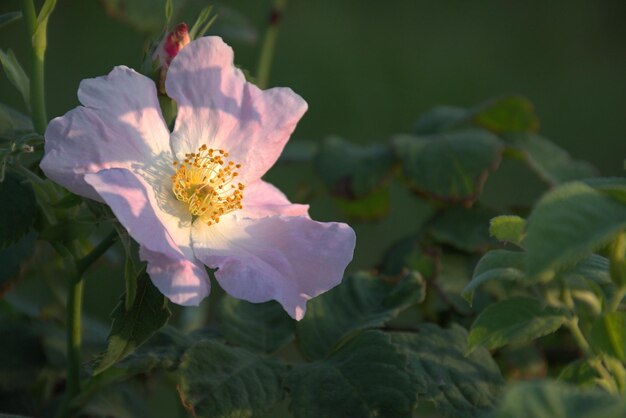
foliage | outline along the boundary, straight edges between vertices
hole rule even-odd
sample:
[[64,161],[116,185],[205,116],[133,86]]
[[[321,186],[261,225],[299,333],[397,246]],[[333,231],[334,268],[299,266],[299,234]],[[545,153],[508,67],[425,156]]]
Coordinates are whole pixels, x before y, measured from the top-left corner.
[[[413,417],[622,417],[626,408],[626,179],[600,177],[590,164],[575,159],[554,142],[541,135],[539,118],[530,99],[517,95],[497,97],[469,107],[437,106],[418,115],[411,131],[394,134],[368,145],[334,135],[318,141],[291,140],[279,163],[307,171],[308,185],[288,197],[301,204],[318,197],[331,201],[345,218],[378,235],[365,244],[382,249],[382,257],[348,271],[339,286],[308,301],[306,317],[295,322],[277,302],[249,303],[214,290],[209,301],[194,309],[172,306],[150,281],[136,244],[105,205],[74,195],[44,178],[38,167],[44,149],[42,132],[36,132],[33,89],[40,74],[19,62],[20,51],[1,49],[1,67],[31,116],[0,103],[0,339],[0,417],[29,416],[125,417],[154,415],[153,399],[165,394],[156,407],[160,415],[223,418],[266,417],[322,418]],[[106,0],[101,2],[109,16],[155,37],[183,17],[193,18],[192,38],[208,33],[246,42],[254,41],[257,32],[245,16],[225,5],[210,6],[193,0],[151,2]],[[546,188],[538,200],[515,206],[490,204],[484,192],[509,163],[518,164],[524,176],[536,176]],[[405,236],[386,247],[385,222],[398,216],[395,199],[398,193],[424,209],[405,229]],[[0,27],[21,19],[30,20],[40,43],[33,45],[40,56],[56,1],[48,0],[37,14],[10,12],[0,16]],[[112,313],[104,320],[87,306],[83,315],[71,316],[77,305],[75,290],[84,283]],[[176,107],[168,97],[160,97],[162,107],[168,107],[168,120],[173,120]],[[147,64],[142,70],[155,80],[160,73]],[[516,377],[531,375],[539,379],[520,383]],[[116,304],[111,292],[124,289]],[[66,388],[81,379],[75,394]]]

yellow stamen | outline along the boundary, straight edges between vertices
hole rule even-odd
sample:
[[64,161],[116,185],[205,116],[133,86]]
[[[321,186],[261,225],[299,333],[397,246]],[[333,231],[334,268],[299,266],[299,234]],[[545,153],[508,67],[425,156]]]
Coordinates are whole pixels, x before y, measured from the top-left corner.
[[233,170],[241,168],[241,164],[235,164],[234,162],[225,160],[229,154],[221,149],[211,149],[202,144],[197,153],[186,154],[183,162],[172,162],[177,169],[176,173],[172,177],[172,189],[177,199],[188,204],[190,214],[203,218],[209,226],[219,222],[220,216],[242,208],[243,191],[245,187],[242,183],[233,184],[234,179],[240,174]]

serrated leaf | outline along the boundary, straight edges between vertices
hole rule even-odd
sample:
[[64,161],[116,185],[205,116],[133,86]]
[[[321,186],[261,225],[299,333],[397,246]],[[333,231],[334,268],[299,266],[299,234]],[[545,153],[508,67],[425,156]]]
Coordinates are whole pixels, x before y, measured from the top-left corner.
[[469,116],[469,112],[463,108],[448,106],[437,106],[420,115],[415,124],[413,132],[418,135],[427,135],[441,133],[466,121]]
[[468,131],[459,131],[430,136],[398,136],[392,139],[397,158],[401,161],[404,174],[411,188],[417,192],[447,202],[459,202],[470,206],[478,197],[489,173],[499,165],[502,149],[499,139],[492,134],[485,131],[472,130]]
[[463,290],[463,296],[471,303],[473,295],[476,288],[489,281],[495,280],[508,281],[521,281],[525,279],[526,275],[524,271],[525,263],[525,254],[522,252],[518,252],[503,250],[492,250],[487,253],[480,259],[475,268],[472,279]]
[[572,159],[566,151],[547,139],[535,134],[512,134],[503,137],[510,146],[523,153],[524,159],[531,169],[537,173],[540,177],[551,185],[557,185],[568,181],[587,178],[597,175],[597,170],[589,163]]
[[14,11],[16,12],[8,12],[1,15],[0,16],[0,28],[1,28],[9,24],[22,18],[22,13],[18,11]]
[[194,417],[221,418],[249,418],[270,408],[284,396],[281,386],[282,375],[286,370],[286,366],[274,360],[234,347],[229,347],[214,341],[202,341],[192,346],[184,355],[179,368],[180,377],[179,390],[183,404],[191,411]]
[[407,357],[394,346],[389,335],[378,331],[367,331],[358,335],[343,345],[327,359],[297,366],[288,375],[285,383],[291,394],[291,402],[290,406],[295,418],[329,418],[333,417],[386,418],[410,418],[416,403],[417,386],[407,371]]
[[4,181],[0,182],[0,249],[15,242],[29,231],[35,220],[37,213],[37,204],[33,190],[30,184],[23,182],[21,178],[11,173],[7,173],[5,177]]
[[15,243],[5,248],[0,249],[0,266],[3,266],[0,270],[0,299],[3,297],[4,293],[8,291],[19,275],[22,263],[34,253],[36,241],[36,233],[30,232]]
[[536,381],[516,384],[507,391],[498,410],[492,417],[497,418],[623,418],[626,405],[624,398],[615,396],[597,389],[589,390],[582,390],[570,385],[549,381]]
[[254,351],[269,353],[276,351],[293,340],[294,336],[294,321],[289,317],[278,303],[273,301],[260,304],[256,304],[233,298],[225,295],[220,302],[218,314],[222,332],[229,343]]
[[328,292],[308,302],[306,316],[296,324],[296,329],[299,345],[306,357],[313,359],[324,357],[343,338],[353,332],[370,327],[382,325],[406,308],[423,300],[424,294],[424,283],[419,273],[411,272],[395,283],[366,273],[359,273],[345,278],[340,285]]
[[446,417],[461,418],[479,417],[493,408],[504,384],[504,380],[498,367],[487,350],[479,348],[466,357],[467,345],[467,332],[459,326],[454,326],[450,329],[443,329],[433,324],[421,324],[413,333],[392,333],[392,342],[409,357],[409,371],[418,385],[419,398],[434,403],[438,411]]
[[489,231],[490,234],[500,241],[510,242],[519,245],[522,243],[525,233],[526,221],[522,218],[518,216],[504,215],[493,218],[490,222]]
[[554,189],[543,196],[534,209],[529,218],[525,243],[527,249],[528,259],[527,267],[529,275],[537,275],[546,271],[563,265],[572,264],[586,256],[626,226],[626,205],[619,202],[591,187],[581,182],[572,182]]
[[550,307],[544,307],[538,300],[524,297],[515,297],[491,305],[481,312],[472,325],[468,339],[468,348],[469,352],[480,346],[490,349],[498,348],[508,344],[528,342],[556,331],[564,324],[567,318],[561,310]]
[[112,314],[113,322],[108,341],[108,346],[93,374],[98,374],[125,358],[147,340],[158,330],[166,324],[171,314],[166,299],[152,283],[147,273],[143,273],[138,279],[137,288],[137,295],[133,304],[129,310],[125,310],[125,295],[122,295],[121,299]]
[[330,137],[323,142],[314,161],[314,168],[332,195],[349,199],[363,197],[383,187],[389,178],[394,160],[390,147],[378,144],[366,146],[357,145],[336,137]]
[[472,208],[452,207],[444,211],[435,217],[429,225],[429,231],[435,240],[440,243],[451,245],[457,249],[471,253],[485,251],[488,247],[497,244],[489,235],[489,222],[497,212],[482,206],[473,206]]
[[607,354],[620,360],[626,363],[626,312],[611,312],[596,319],[592,327],[590,335],[590,343],[598,352]]
[[476,110],[470,111],[473,123],[483,128],[495,133],[510,132],[534,132],[538,130],[539,126],[539,119],[535,113],[532,103],[526,98],[519,96],[508,96],[488,101],[488,102],[477,106]]
[[0,62],[9,81],[15,86],[22,96],[26,106],[30,106],[30,81],[27,75],[18,61],[12,50],[9,49],[6,53],[2,50],[0,50]]

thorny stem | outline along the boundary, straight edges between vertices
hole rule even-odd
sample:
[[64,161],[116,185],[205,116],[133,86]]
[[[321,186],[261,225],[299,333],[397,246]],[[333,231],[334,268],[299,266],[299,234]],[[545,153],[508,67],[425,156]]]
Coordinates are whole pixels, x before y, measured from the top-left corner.
[[39,134],[43,134],[47,125],[47,119],[45,106],[44,85],[44,59],[46,47],[46,30],[38,30],[37,16],[33,0],[22,0],[22,8],[23,14],[27,27],[27,34],[31,42],[31,63],[30,86],[30,97],[31,113],[35,129]]
[[282,17],[283,12],[286,6],[287,0],[274,0],[271,11],[267,30],[264,37],[257,68],[257,85],[262,89],[267,88],[269,83],[269,77],[278,31],[278,26]]

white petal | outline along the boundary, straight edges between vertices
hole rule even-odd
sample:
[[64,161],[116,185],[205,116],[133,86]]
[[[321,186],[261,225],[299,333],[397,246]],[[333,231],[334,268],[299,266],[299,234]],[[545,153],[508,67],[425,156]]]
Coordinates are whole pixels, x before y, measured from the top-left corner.
[[243,209],[236,213],[238,217],[242,217],[257,218],[276,215],[293,216],[308,216],[309,205],[291,203],[283,193],[277,188],[271,184],[260,180],[246,186],[243,192],[243,199],[242,203]]

